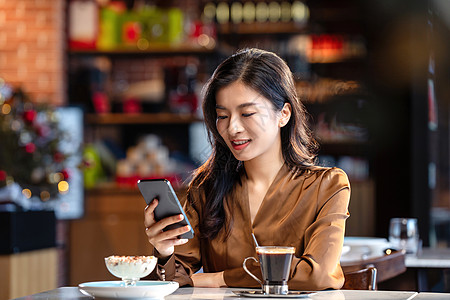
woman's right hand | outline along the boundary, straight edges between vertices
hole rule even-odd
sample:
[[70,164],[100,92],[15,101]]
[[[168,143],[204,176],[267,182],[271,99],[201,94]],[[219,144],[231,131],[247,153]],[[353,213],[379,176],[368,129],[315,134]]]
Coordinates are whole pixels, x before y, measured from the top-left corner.
[[189,231],[190,229],[188,225],[166,231],[162,230],[167,226],[179,222],[183,219],[183,214],[176,215],[165,218],[157,222],[154,217],[154,210],[158,204],[158,200],[154,199],[145,209],[144,216],[144,223],[146,230],[145,230],[148,240],[160,254],[162,258],[163,257],[167,257],[173,254],[174,250],[174,246],[184,244],[188,242],[188,239],[181,239],[177,237],[182,234]]

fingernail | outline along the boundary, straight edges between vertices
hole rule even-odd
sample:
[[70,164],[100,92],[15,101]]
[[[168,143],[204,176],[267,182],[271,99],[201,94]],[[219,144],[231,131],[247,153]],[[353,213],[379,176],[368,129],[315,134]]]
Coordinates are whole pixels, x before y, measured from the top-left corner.
[[184,218],[184,217],[181,213],[179,216],[180,221],[181,220],[185,219]]
[[181,239],[181,243],[187,243],[188,239]]
[[190,230],[191,229],[189,225],[186,225],[187,230]]

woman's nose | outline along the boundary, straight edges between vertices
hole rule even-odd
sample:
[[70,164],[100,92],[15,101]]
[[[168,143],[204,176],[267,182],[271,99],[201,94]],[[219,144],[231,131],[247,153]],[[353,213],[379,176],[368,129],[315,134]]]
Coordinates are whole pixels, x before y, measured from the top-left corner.
[[238,118],[231,118],[228,128],[229,133],[233,135],[243,131],[243,127],[241,123]]

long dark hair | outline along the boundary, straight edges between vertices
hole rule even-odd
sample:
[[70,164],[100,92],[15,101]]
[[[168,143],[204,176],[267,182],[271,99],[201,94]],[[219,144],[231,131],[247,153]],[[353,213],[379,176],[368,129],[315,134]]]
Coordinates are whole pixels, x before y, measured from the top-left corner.
[[188,200],[191,191],[194,187],[199,188],[205,193],[205,204],[199,226],[202,237],[208,239],[216,238],[221,229],[225,228],[225,239],[230,230],[231,220],[226,219],[224,206],[231,204],[224,201],[235,183],[239,182],[242,167],[242,163],[235,158],[216,128],[216,95],[219,90],[235,82],[239,81],[258,92],[266,98],[270,100],[275,111],[280,111],[286,103],[290,103],[292,110],[290,121],[281,130],[281,142],[283,158],[290,169],[296,172],[301,172],[313,166],[316,157],[317,145],[308,126],[307,114],[297,95],[292,73],[286,63],[275,53],[253,48],[240,51],[223,61],[214,72],[203,89],[203,114],[208,133],[209,140],[212,146],[212,154],[204,164],[196,170],[188,191]]

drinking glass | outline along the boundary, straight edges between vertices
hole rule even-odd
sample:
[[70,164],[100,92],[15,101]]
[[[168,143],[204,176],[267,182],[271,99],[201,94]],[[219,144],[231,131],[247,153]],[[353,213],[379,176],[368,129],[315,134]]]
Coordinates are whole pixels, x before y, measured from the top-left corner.
[[416,255],[418,251],[419,245],[419,240],[418,223],[417,219],[413,218],[394,218],[390,220],[389,235],[389,241],[391,245],[394,249],[402,250],[406,250],[406,254],[411,254]]

